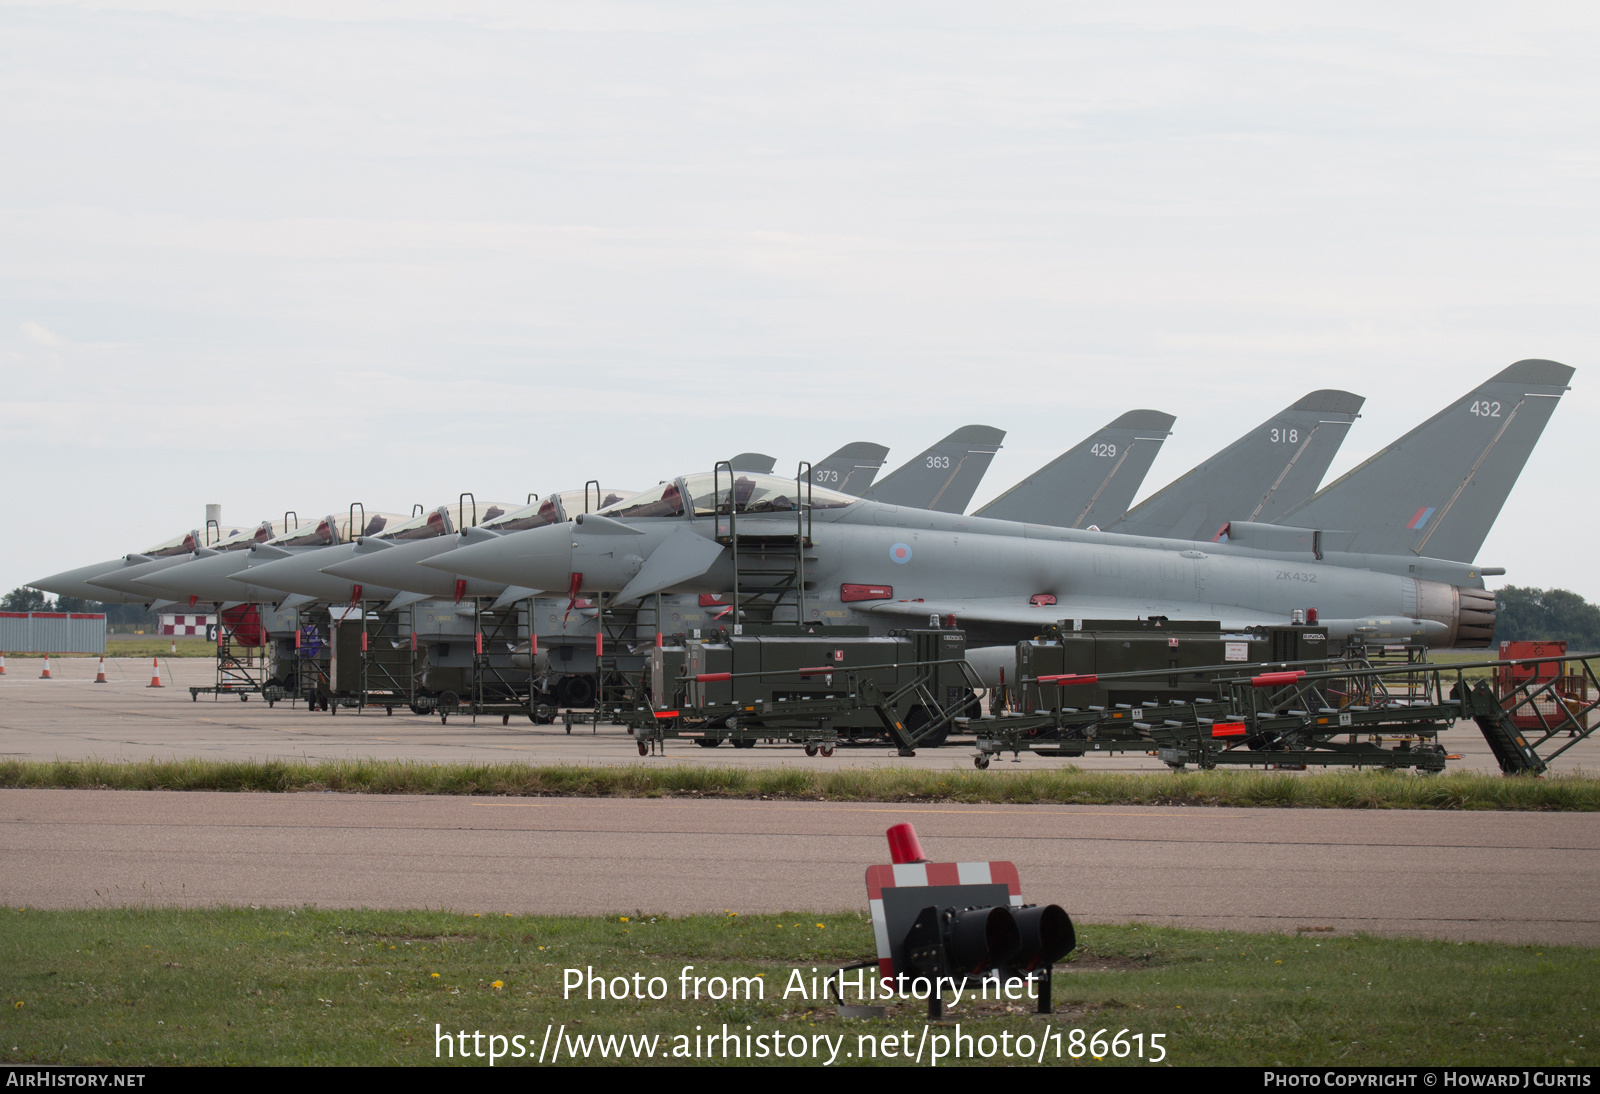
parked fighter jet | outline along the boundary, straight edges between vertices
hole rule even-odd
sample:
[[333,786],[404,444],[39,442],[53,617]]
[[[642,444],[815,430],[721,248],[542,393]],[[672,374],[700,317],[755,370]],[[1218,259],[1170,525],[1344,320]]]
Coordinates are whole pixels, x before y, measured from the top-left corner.
[[495,606],[535,595],[539,590],[465,578],[420,566],[420,562],[468,543],[570,520],[592,506],[597,510],[638,492],[594,489],[562,491],[464,529],[462,536],[445,536],[398,544],[383,540],[361,541],[354,552],[321,566],[322,574],[360,584],[366,589],[393,588],[401,591],[387,607],[397,608],[429,598],[497,598]]
[[[268,603],[284,600],[282,591],[232,580],[251,566],[349,542],[352,528],[376,530],[406,519],[392,514],[356,515],[360,508],[354,505],[346,515],[331,514],[304,524],[298,522],[277,536],[260,543],[252,543],[241,550],[217,553],[208,556],[192,555],[179,565],[140,577],[135,584],[149,588],[151,593],[175,600],[200,601],[226,605],[249,602]],[[286,514],[286,526],[293,514]]]
[[[461,536],[395,546],[361,544],[351,555],[323,559],[324,573],[372,588],[393,587],[404,591],[387,605],[397,609],[427,598],[495,598],[494,608],[547,590],[450,574],[419,565],[422,561],[471,542],[572,520],[575,516],[611,505],[638,492],[633,490],[605,490],[603,499],[596,489],[563,491],[464,532]],[[867,442],[852,442],[814,465],[813,477],[865,489],[881,466],[888,448]],[[771,470],[775,458],[756,453],[741,453],[729,461],[737,472]],[[919,460],[949,455],[947,439],[920,455]],[[927,492],[922,500],[932,500],[945,478],[922,483]]]
[[263,521],[254,528],[235,531],[209,546],[196,546],[189,552],[158,557],[144,563],[128,566],[97,576],[90,580],[89,584],[141,599],[147,603],[156,599],[150,586],[140,584],[140,579],[186,564],[195,559],[230,552],[246,550],[252,545],[269,541],[274,535],[273,521]]
[[[1294,609],[1317,608],[1333,639],[1423,637],[1431,646],[1485,645],[1484,604],[1492,628],[1493,597],[1483,590],[1482,571],[1467,563],[1442,559],[1351,552],[1356,532],[1296,529],[1236,520],[1230,542],[1161,539],[1064,529],[895,507],[819,489],[797,499],[794,482],[769,476],[731,476],[725,473],[682,477],[582,520],[468,546],[430,560],[425,565],[509,584],[606,594],[619,605],[659,592],[729,593],[736,582],[735,554],[769,568],[786,543],[800,579],[789,605],[801,619],[866,621],[882,629],[950,616],[968,630],[970,646],[997,643],[1033,634],[1041,624],[1063,618],[1125,618],[1220,619],[1229,629],[1286,621]],[[1547,362],[1515,373],[1531,381],[1564,380],[1571,370]],[[803,550],[796,540],[796,509],[803,509],[809,525]],[[1560,396],[1559,385],[1532,383],[1529,396]]]
[[[253,562],[244,571],[233,574],[229,579],[242,585],[277,590],[279,598],[288,593],[294,600],[284,600],[282,607],[314,602],[349,604],[364,600],[390,600],[403,592],[399,588],[356,582],[327,572],[326,567],[352,558],[359,549],[416,542],[453,541],[458,520],[468,519],[463,503],[453,519],[450,505],[442,505],[402,521],[380,525],[368,520],[365,533],[355,542],[330,546],[321,551]],[[492,519],[505,513],[510,506],[499,504],[487,506],[484,515]],[[476,521],[476,502],[471,517]]]
[[156,559],[186,559],[203,540],[201,530],[193,529],[140,552],[136,552],[111,560],[69,570],[29,583],[30,587],[61,595],[99,602],[128,604],[149,602],[153,597],[149,594],[123,592],[107,586],[90,584],[90,579],[108,576],[117,571],[134,569]]

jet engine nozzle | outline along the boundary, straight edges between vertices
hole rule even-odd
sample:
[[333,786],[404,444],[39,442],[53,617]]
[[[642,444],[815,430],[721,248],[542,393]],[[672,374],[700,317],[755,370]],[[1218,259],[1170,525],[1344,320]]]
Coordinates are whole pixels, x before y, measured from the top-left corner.
[[1494,593],[1490,590],[1464,587],[1457,587],[1459,602],[1456,647],[1461,648],[1487,648],[1492,645],[1497,615],[1497,601]]
[[1496,599],[1493,592],[1482,588],[1452,585],[1426,580],[1417,580],[1417,617],[1442,623],[1447,630],[1438,642],[1430,640],[1430,644],[1447,648],[1487,648],[1492,642],[1496,616]]

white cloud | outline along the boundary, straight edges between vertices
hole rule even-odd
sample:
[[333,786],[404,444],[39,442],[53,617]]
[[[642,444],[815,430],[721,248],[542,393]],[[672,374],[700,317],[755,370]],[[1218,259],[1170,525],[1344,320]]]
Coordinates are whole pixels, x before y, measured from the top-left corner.
[[48,347],[58,347],[65,344],[65,340],[42,324],[29,320],[20,324],[19,331],[27,340],[37,345]]

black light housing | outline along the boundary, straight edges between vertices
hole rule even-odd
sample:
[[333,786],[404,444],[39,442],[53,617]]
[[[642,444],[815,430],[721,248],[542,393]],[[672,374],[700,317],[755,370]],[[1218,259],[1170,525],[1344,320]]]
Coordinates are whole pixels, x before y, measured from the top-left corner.
[[1020,939],[1018,951],[1011,962],[1011,968],[1024,973],[1051,966],[1072,951],[1075,947],[1075,930],[1068,914],[1058,905],[1031,905],[1016,909],[1013,913]]

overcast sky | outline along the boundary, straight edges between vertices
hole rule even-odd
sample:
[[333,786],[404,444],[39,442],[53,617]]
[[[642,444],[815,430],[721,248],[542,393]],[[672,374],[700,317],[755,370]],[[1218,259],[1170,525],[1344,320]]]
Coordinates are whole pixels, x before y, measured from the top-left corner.
[[582,485],[641,486],[750,448],[777,455],[781,471],[857,438],[889,444],[893,464],[967,421],[1010,431],[977,499],[980,504],[1121,411],[1146,405],[1179,417],[1143,491],[1148,494],[1311,388],[1347,388],[1369,399],[1330,475],[1345,470],[1515,359],[1546,356],[1579,371],[1479,558],[1517,584],[1566,586],[1600,600],[1594,557],[1600,369],[1600,7],[1575,4],[1099,4],[274,2],[152,3],[0,4],[0,443],[7,519],[0,588],[141,548],[199,524],[208,501],[236,523],[347,507],[405,511],[471,490],[483,502]]

